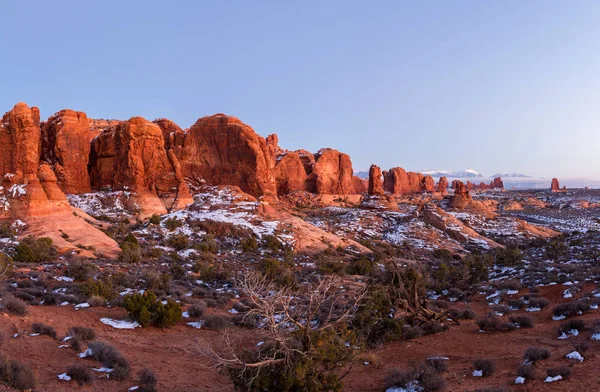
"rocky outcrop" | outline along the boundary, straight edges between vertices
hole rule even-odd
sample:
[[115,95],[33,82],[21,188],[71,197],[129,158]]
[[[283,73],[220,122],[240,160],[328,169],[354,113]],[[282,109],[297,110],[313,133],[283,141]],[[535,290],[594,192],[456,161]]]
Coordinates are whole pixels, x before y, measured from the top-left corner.
[[164,213],[172,206],[180,193],[182,197],[188,197],[179,164],[174,153],[169,157],[164,148],[163,132],[159,126],[140,117],[135,117],[131,119],[105,131],[93,140],[90,161],[90,176],[92,188],[97,190],[107,187],[114,189],[130,190],[138,194],[138,202],[143,214]]
[[375,165],[371,165],[369,172],[368,195],[380,195],[384,193],[383,183],[382,176],[382,172],[379,167]]
[[91,190],[88,166],[90,151],[90,145],[93,135],[89,127],[89,121],[85,113],[71,110],[62,110],[48,119],[42,126],[42,160],[51,164],[58,180],[58,184],[64,192],[70,194],[89,193]]
[[453,183],[454,190],[454,194],[450,201],[450,207],[457,209],[464,209],[469,205],[472,200],[469,190],[463,182],[458,180],[454,180]]
[[313,172],[311,173],[314,177],[315,185],[314,192],[318,194],[354,194],[353,177],[353,170],[351,161],[349,156],[336,150],[327,148],[319,151],[315,156],[315,162]]
[[504,189],[504,185],[502,180],[501,177],[497,177],[495,178],[494,178],[490,185],[491,185],[493,189]]
[[0,173],[9,177],[11,183],[27,183],[36,178],[40,157],[40,144],[41,137],[39,108],[34,107],[30,108],[24,103],[19,103],[10,111],[5,113],[0,124]]
[[383,172],[384,180],[384,190],[393,195],[400,195],[421,192],[423,188],[422,183],[424,177],[421,173],[407,172],[398,166],[387,171]]
[[554,192],[566,192],[567,190],[566,186],[565,186],[562,188],[560,188],[560,184],[558,179],[557,178],[553,178],[551,184],[551,191]]
[[445,196],[449,192],[447,191],[448,187],[448,181],[446,177],[440,177],[440,178],[436,187],[436,191],[440,193]]
[[201,118],[189,129],[184,138],[178,158],[182,166],[183,172],[186,177],[202,178],[212,185],[223,184],[238,186],[244,191],[255,196],[263,196],[276,200],[275,158],[273,149],[267,145],[266,140],[255,133],[253,129],[236,118],[222,114],[215,115]]
[[180,151],[178,151],[183,143],[183,139],[185,135],[184,131],[176,124],[173,121],[163,118],[152,121],[161,129],[163,135],[165,151],[173,148],[176,155],[180,154]]
[[305,170],[305,167],[298,153],[296,152],[287,152],[277,157],[277,162],[275,168],[275,177],[278,196],[298,191],[307,191],[307,178],[308,176]]
[[366,194],[368,191],[368,187],[369,183],[368,179],[363,179],[357,176],[353,176],[352,178],[352,182],[353,194],[362,195],[362,194]]
[[426,175],[421,181],[421,187],[423,191],[432,193],[436,191],[434,179],[430,175]]
[[268,146],[272,149],[276,156],[284,152],[284,150],[280,148],[277,134],[272,134],[267,136],[266,141]]

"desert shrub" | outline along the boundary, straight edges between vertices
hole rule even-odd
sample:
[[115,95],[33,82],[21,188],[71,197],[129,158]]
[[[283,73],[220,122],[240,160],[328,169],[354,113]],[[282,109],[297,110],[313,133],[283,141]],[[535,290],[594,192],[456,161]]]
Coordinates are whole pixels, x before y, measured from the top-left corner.
[[546,374],[550,377],[555,377],[560,375],[563,379],[568,379],[571,373],[571,369],[570,368],[566,366],[561,366],[563,367],[548,368]]
[[406,339],[414,339],[422,336],[426,333],[423,328],[419,327],[421,326],[404,325],[403,330],[403,337]]
[[475,312],[471,309],[467,308],[468,309],[463,310],[460,316],[460,318],[468,320],[474,319],[476,316]]
[[115,298],[118,294],[113,286],[112,281],[108,280],[94,280],[90,278],[85,284],[81,286],[81,291],[85,296],[89,298],[95,296],[102,297],[107,300],[111,300]]
[[418,385],[420,390],[430,392],[442,391],[445,387],[446,383],[440,373],[444,372],[446,368],[442,360],[435,360],[433,361],[428,360],[419,364],[408,370],[404,370],[394,369],[386,375],[385,380],[388,389],[399,388],[414,390],[414,385]]
[[209,264],[205,262],[197,262],[193,267],[193,271],[199,273],[201,279],[207,282],[221,281],[228,280],[232,274],[227,270],[221,266],[218,266],[213,264]]
[[17,234],[15,229],[13,227],[9,222],[4,222],[0,224],[0,238],[12,238]]
[[510,245],[503,248],[496,248],[494,251],[494,255],[495,263],[499,265],[506,266],[514,266],[520,264],[523,258],[523,254],[519,248],[513,245]]
[[558,239],[554,239],[546,247],[545,253],[548,258],[553,260],[557,260],[567,255],[568,253],[568,247],[565,242]]
[[584,313],[589,310],[589,303],[582,301],[575,301],[567,303],[561,304],[554,307],[552,311],[553,315],[557,317],[561,316],[570,317],[578,315]]
[[432,357],[426,359],[425,362],[426,365],[434,369],[436,372],[441,373],[446,371],[447,369],[447,360],[443,359],[439,357]]
[[550,356],[550,352],[548,349],[541,347],[528,347],[524,353],[523,358],[524,360],[529,362],[534,363],[538,361],[548,359]]
[[85,281],[89,278],[91,273],[97,268],[92,263],[88,262],[73,262],[67,267],[66,271],[66,275],[72,278],[76,281]]
[[170,271],[173,278],[178,280],[182,279],[186,276],[187,272],[184,267],[178,264],[175,264],[170,267]]
[[142,294],[137,293],[126,296],[124,300],[124,307],[127,311],[129,315],[141,325],[145,327],[151,324],[156,326],[163,327],[175,324],[181,319],[181,306],[173,300],[168,299],[166,305],[161,302],[152,291],[146,291]]
[[231,327],[233,324],[231,319],[229,316],[213,314],[205,317],[204,320],[204,324],[206,328],[214,330],[220,330]]
[[18,262],[33,263],[41,263],[53,260],[57,252],[52,240],[47,237],[36,239],[32,236],[28,236],[21,241],[16,247],[13,259]]
[[76,327],[71,327],[68,331],[68,336],[71,336],[71,341],[70,339],[71,346],[74,350],[79,351],[82,349],[82,343],[93,340],[96,336],[94,330],[90,328],[84,327],[74,326]]
[[116,348],[104,342],[96,341],[88,343],[88,347],[91,351],[91,356],[96,360],[102,362],[105,367],[112,368],[111,376],[118,380],[126,378],[130,371],[130,365],[129,363]]
[[118,256],[118,261],[124,263],[140,263],[142,254],[140,246],[136,243],[129,242],[125,242],[121,244],[121,251]]
[[73,380],[77,382],[81,386],[93,383],[93,377],[91,372],[86,366],[80,365],[71,365],[67,370],[66,374]]
[[57,334],[55,330],[52,326],[46,325],[42,323],[36,323],[33,323],[31,329],[33,333],[37,333],[37,334],[50,336],[51,338],[56,339],[57,335]]
[[390,310],[394,307],[388,291],[383,285],[374,285],[369,290],[368,294],[359,307],[352,320],[352,329],[371,347],[379,346],[386,342],[402,339],[404,332],[404,324],[402,319],[396,319],[389,317]]
[[164,221],[165,228],[166,227],[169,231],[173,231],[178,228],[183,226],[183,222],[180,220],[176,218],[169,218]]
[[475,359],[472,364],[474,369],[474,370],[478,370],[481,371],[484,377],[488,376],[494,373],[496,369],[496,366],[494,361],[489,359]]
[[87,302],[88,302],[91,307],[100,307],[105,305],[106,301],[107,300],[103,297],[94,295],[89,298]]
[[410,383],[416,381],[417,375],[414,369],[410,369],[406,370],[394,368],[394,369],[389,370],[384,379],[386,385],[386,389],[389,389],[397,387],[402,388],[406,387]]
[[160,215],[156,214],[153,214],[149,219],[149,223],[155,225],[161,224],[160,223],[161,219]]
[[488,268],[492,263],[492,259],[490,255],[486,254],[487,255],[473,253],[467,256],[464,261],[464,265],[468,272],[468,282],[471,284],[476,284],[488,280],[489,273]]
[[376,264],[373,260],[365,257],[359,257],[352,260],[347,267],[347,273],[351,275],[361,275],[365,276],[372,275],[375,270]]
[[517,367],[516,373],[518,377],[523,377],[526,379],[531,379],[534,377],[535,371],[535,367],[530,364],[522,364]]
[[27,310],[26,311],[27,305],[24,301],[13,296],[9,294],[4,296],[1,303],[2,305],[2,309],[6,312],[13,315],[22,316],[26,314]]
[[241,241],[241,245],[243,253],[247,253],[254,252],[258,250],[258,243],[254,237],[249,237]]
[[318,271],[323,274],[330,275],[332,274],[345,275],[346,264],[344,261],[335,259],[329,259],[324,257],[320,257],[316,262],[316,266]]
[[507,290],[521,290],[523,287],[521,283],[517,280],[514,280],[510,279],[508,280],[503,280],[495,283],[495,285],[494,285],[497,289],[502,291]]
[[512,316],[509,318],[510,322],[519,326],[519,328],[532,328],[534,325],[534,320],[532,317],[523,315],[518,315],[516,316]]
[[191,305],[188,309],[188,313],[190,317],[200,317],[204,314],[206,307],[207,307],[206,302],[202,301],[200,301]]
[[182,233],[178,233],[176,234],[172,234],[167,240],[167,245],[177,250],[183,250],[188,248],[189,244],[189,240],[188,236]]
[[548,306],[550,302],[546,298],[540,297],[536,297],[538,298],[530,298],[528,302],[528,306],[532,308],[538,308],[543,309]]
[[510,310],[519,310],[525,307],[525,301],[521,299],[513,299],[507,301],[507,305],[512,309]]
[[75,326],[70,328],[69,328],[68,332],[69,336],[76,337],[80,338],[82,340],[87,341],[95,339],[96,335],[94,330],[91,328],[79,326]]
[[500,318],[494,314],[492,314],[485,317],[478,319],[476,322],[480,330],[491,332],[495,332],[496,331],[500,332],[511,331],[516,328],[514,324],[504,321]]
[[15,360],[10,360],[2,355],[0,355],[0,379],[6,384],[15,389],[23,391],[35,389],[36,384],[36,379],[33,370],[27,365]]
[[138,373],[139,392],[156,392],[156,388],[158,381],[156,374],[152,370],[148,369],[144,369]]
[[264,235],[262,238],[262,245],[266,248],[275,251],[279,251],[283,246],[281,242],[278,238],[273,235]]
[[584,353],[588,350],[590,346],[588,342],[576,340],[577,341],[572,341],[572,344],[575,350],[576,351],[580,353]]
[[205,253],[211,253],[215,254],[218,253],[219,249],[219,245],[213,235],[209,234],[208,234],[203,237],[203,238],[200,243],[196,246],[198,250],[199,250]]
[[568,333],[569,331],[576,330],[579,332],[583,331],[585,328],[585,322],[582,320],[573,319],[565,322],[561,324],[558,330],[560,334],[561,333],[563,332]]
[[497,313],[504,314],[508,314],[512,313],[512,309],[509,306],[498,304],[492,306],[492,310],[493,310]]
[[438,248],[433,251],[433,257],[437,259],[449,261],[450,260],[452,260],[453,256],[452,252],[450,250],[442,248]]

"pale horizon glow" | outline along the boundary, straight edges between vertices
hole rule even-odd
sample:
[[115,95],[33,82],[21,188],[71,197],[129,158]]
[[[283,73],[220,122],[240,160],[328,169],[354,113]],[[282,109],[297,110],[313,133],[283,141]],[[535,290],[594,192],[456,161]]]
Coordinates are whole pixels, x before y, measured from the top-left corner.
[[367,170],[372,162],[385,170],[398,165],[408,170],[463,170],[469,167],[487,176],[500,172],[519,172],[534,177],[582,178],[600,180],[600,2],[586,0],[571,2],[533,0],[521,2],[437,1],[420,3],[401,1],[258,2],[148,1],[38,1],[4,3],[0,47],[4,57],[0,67],[3,77],[0,113],[9,111],[19,100],[40,108],[43,120],[64,107],[83,111],[93,118],[167,117],[186,129],[205,114],[224,113],[238,117],[263,136],[277,132],[282,148],[316,151],[326,146],[350,154],[356,171]]

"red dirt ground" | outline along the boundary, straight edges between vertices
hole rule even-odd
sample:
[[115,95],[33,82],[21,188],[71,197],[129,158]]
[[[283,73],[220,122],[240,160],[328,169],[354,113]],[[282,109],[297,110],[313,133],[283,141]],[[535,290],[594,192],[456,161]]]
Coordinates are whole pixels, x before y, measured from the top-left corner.
[[[198,354],[198,347],[204,343],[218,344],[221,332],[193,329],[182,321],[176,326],[167,329],[149,328],[130,330],[118,330],[99,322],[100,317],[123,318],[127,315],[123,309],[93,308],[75,311],[72,306],[57,307],[31,306],[27,317],[0,316],[0,329],[6,334],[2,351],[11,358],[19,360],[32,366],[39,380],[39,391],[57,392],[77,390],[111,391],[125,391],[136,384],[135,375],[141,368],[148,367],[157,373],[160,391],[229,391],[234,390],[228,378],[207,367]],[[462,321],[460,326],[451,326],[448,331],[411,340],[392,343],[370,352],[378,357],[378,365],[356,366],[344,381],[346,391],[379,392],[384,390],[384,379],[386,372],[395,367],[405,368],[412,362],[417,362],[435,354],[449,357],[448,371],[444,376],[448,383],[446,391],[471,391],[477,388],[497,386],[505,386],[515,391],[589,391],[600,390],[599,356],[600,342],[589,341],[587,332],[583,335],[592,347],[584,354],[585,362],[573,364],[571,379],[550,384],[543,383],[546,368],[571,364],[563,357],[573,349],[568,341],[556,339],[555,329],[562,323],[551,319],[551,308],[558,303],[570,301],[562,298],[564,285],[541,287],[541,295],[551,300],[551,306],[540,312],[531,313],[520,311],[515,313],[531,315],[537,321],[534,328],[502,333],[479,333],[474,320]],[[96,367],[100,364],[92,360],[78,358],[75,351],[70,348],[57,348],[61,343],[46,336],[29,337],[24,335],[33,322],[40,322],[53,326],[62,338],[70,326],[85,326],[95,328],[97,340],[106,341],[119,349],[132,365],[132,377],[125,381],[97,379],[92,386],[78,387],[75,383],[57,380],[57,375],[66,371],[69,365],[83,363]],[[551,350],[552,357],[538,365],[536,379],[519,386],[514,385],[515,370],[522,361],[522,354],[528,346],[544,346]],[[488,378],[471,377],[471,361],[477,358],[490,358],[496,360],[497,372]],[[490,311],[482,296],[478,296],[470,306],[480,317]],[[600,318],[600,310],[592,311],[578,318],[589,320]],[[250,337],[253,331],[235,328],[235,334],[243,339]],[[22,334],[19,338],[10,338],[16,331]],[[588,292],[595,288],[590,285],[582,292]]]

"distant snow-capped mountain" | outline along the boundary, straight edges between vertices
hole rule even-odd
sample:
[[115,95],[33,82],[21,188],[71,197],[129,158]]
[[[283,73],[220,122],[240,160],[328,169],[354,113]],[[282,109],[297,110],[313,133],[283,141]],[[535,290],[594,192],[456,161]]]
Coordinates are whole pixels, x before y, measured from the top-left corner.
[[492,177],[497,178],[495,177],[510,178],[533,178],[530,176],[525,174],[519,173],[509,173],[506,172],[502,173],[497,173],[492,176]]
[[473,169],[466,169],[460,171],[442,170],[424,171],[420,172],[425,175],[429,175],[433,177],[440,177],[444,176],[448,178],[480,178],[484,176]]

